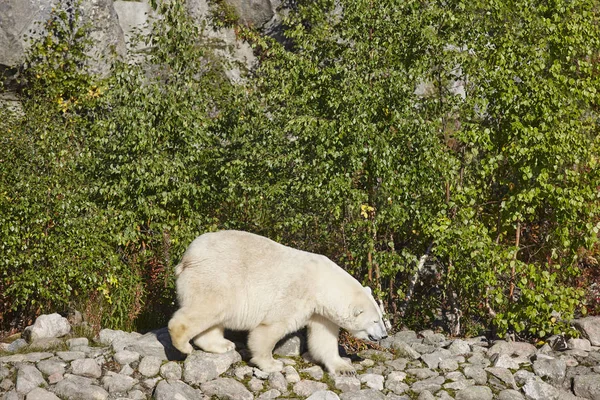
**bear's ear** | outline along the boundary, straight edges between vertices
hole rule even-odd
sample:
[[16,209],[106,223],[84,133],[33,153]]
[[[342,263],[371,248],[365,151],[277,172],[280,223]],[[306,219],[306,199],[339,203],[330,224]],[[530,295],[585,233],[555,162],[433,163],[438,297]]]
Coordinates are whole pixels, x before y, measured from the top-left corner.
[[363,313],[364,311],[363,309],[359,308],[355,308],[354,311],[354,315],[355,317]]
[[366,292],[370,295],[372,294],[371,288],[367,286],[366,286],[364,287],[363,287]]

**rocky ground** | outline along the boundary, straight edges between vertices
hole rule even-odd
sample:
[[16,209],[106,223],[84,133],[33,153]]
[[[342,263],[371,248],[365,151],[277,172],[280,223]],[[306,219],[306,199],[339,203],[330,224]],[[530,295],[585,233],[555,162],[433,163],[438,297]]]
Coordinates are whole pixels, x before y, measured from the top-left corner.
[[275,350],[286,366],[282,372],[267,374],[247,364],[248,354],[242,341],[236,343],[238,350],[223,354],[213,354],[197,351],[185,358],[172,347],[165,328],[144,335],[104,329],[92,340],[74,335],[68,321],[56,314],[41,317],[18,338],[10,343],[0,343],[0,398],[5,400],[148,399],[166,400],[205,399],[251,399],[300,398],[333,400],[388,399],[462,399],[487,400],[537,399],[541,400],[600,399],[600,317],[588,317],[578,323],[583,339],[569,339],[562,347],[560,340],[537,348],[529,343],[500,341],[489,343],[485,338],[451,339],[432,331],[401,331],[380,343],[385,350],[366,350],[350,357],[357,371],[356,376],[331,376],[301,355],[303,348],[301,335],[290,337]]

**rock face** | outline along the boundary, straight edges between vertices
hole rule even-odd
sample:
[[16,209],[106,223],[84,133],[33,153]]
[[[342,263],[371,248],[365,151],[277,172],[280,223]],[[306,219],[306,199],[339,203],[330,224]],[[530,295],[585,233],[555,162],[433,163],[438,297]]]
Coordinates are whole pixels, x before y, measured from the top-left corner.
[[[3,0],[0,4],[0,64],[9,67],[16,67],[22,63],[29,45],[28,36],[36,37],[43,34],[43,23],[50,17],[52,9],[59,4],[64,5],[69,2],[54,0]],[[111,0],[83,0],[81,4],[82,16],[82,23],[89,23],[91,27],[91,38],[94,42],[90,52],[92,58],[89,67],[92,72],[103,74],[107,72],[110,66],[111,53],[122,57],[125,52],[125,41]],[[101,57],[107,57],[103,61]]]
[[[19,349],[17,354],[0,355],[0,400],[70,400],[87,399],[110,400],[122,398],[132,399],[189,400],[214,398],[225,399],[241,399],[308,398],[313,400],[376,399],[405,400],[409,399],[540,400],[600,400],[600,347],[576,340],[570,350],[554,351],[545,347],[537,349],[529,344],[499,341],[488,347],[488,342],[472,339],[448,340],[441,335],[425,331],[419,334],[409,331],[399,332],[388,340],[389,345],[402,350],[401,354],[375,350],[367,350],[359,353],[353,364],[357,371],[355,376],[331,376],[316,365],[306,367],[306,357],[291,355],[280,358],[286,366],[283,371],[269,374],[247,365],[248,350],[238,341],[238,351],[216,354],[195,351],[183,360],[168,360],[166,347],[170,345],[167,330],[159,330],[147,335],[104,329],[92,343],[86,338],[64,336],[56,340],[62,343],[60,350],[34,351],[33,343]],[[281,346],[297,351],[297,336]],[[500,366],[513,359],[515,369]],[[508,358],[499,363],[500,357]]]

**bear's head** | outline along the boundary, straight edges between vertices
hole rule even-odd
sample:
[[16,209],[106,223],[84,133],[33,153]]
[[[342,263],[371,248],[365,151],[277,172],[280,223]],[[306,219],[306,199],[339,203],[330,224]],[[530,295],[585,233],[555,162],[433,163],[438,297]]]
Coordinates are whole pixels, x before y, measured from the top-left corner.
[[357,296],[351,307],[352,318],[350,323],[345,328],[354,336],[360,339],[378,341],[387,337],[387,333],[383,319],[382,313],[374,298],[369,287],[363,287],[361,294]]

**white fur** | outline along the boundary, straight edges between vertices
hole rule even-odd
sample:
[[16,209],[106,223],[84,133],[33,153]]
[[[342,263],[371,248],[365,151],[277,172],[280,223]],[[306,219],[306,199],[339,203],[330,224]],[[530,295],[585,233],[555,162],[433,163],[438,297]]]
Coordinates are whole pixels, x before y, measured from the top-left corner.
[[321,363],[332,373],[346,373],[354,371],[353,367],[339,356],[338,347],[339,326],[344,328],[359,338],[377,340],[387,336],[381,313],[369,289],[364,287],[348,273],[324,256],[294,249],[257,235],[238,231],[223,231],[199,236],[189,246],[176,269],[177,279],[177,290],[180,308],[168,323],[173,345],[187,355],[194,349],[189,342],[193,338],[195,344],[206,351],[219,353],[234,350],[234,344],[223,337],[223,329],[249,330],[248,346],[252,354],[252,362],[264,371],[271,372],[282,370],[282,362],[273,359],[272,351],[276,343],[287,334],[307,326],[309,351],[315,360]]

